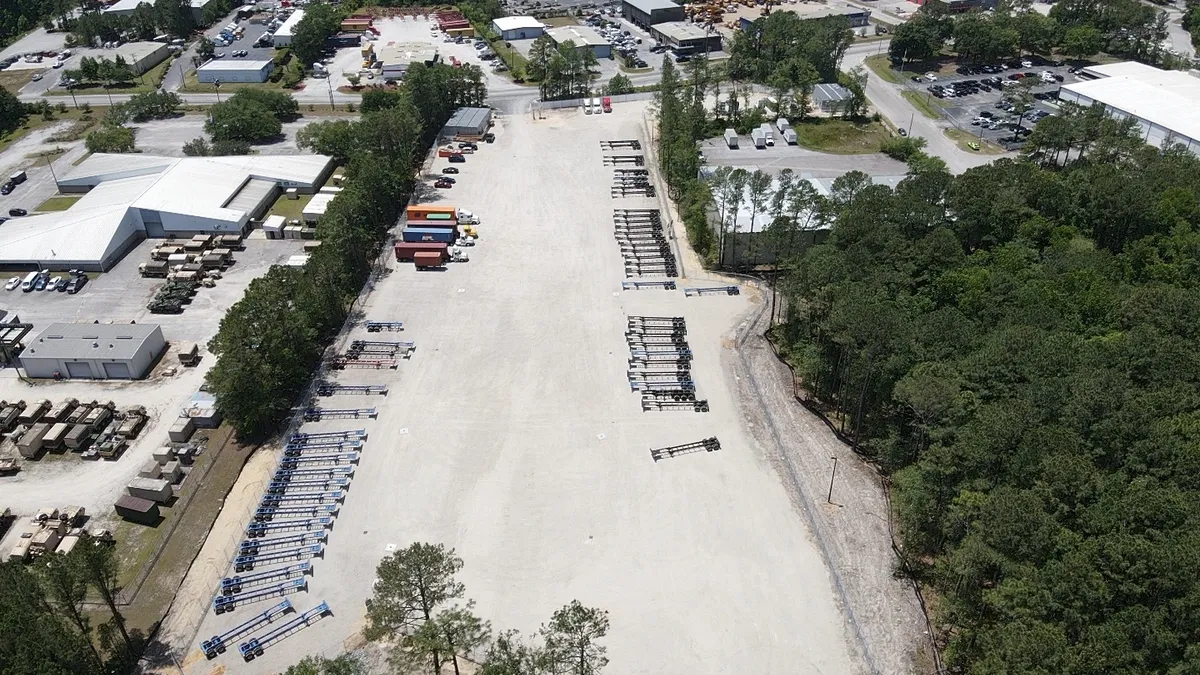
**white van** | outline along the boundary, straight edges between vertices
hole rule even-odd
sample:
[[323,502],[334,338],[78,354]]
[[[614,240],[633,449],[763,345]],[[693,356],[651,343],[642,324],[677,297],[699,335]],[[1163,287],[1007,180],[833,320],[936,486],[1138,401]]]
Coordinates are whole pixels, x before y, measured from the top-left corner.
[[24,277],[21,286],[21,290],[24,292],[31,292],[33,289],[39,273],[35,271],[36,272],[31,272]]

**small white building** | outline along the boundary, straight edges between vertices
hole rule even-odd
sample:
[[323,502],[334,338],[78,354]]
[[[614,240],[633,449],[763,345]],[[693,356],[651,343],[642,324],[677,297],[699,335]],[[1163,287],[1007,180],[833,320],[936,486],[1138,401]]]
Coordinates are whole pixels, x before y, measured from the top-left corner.
[[500,17],[493,20],[492,25],[493,30],[505,40],[533,39],[542,35],[546,28],[537,18],[525,16],[510,16],[508,17]]
[[437,48],[427,43],[390,43],[375,50],[376,58],[380,65],[382,77],[386,80],[390,79],[395,80],[401,79],[412,64],[417,63],[428,65],[436,64],[439,59]]
[[288,17],[274,34],[273,39],[274,48],[280,48],[290,46],[294,31],[297,24],[302,20],[305,15],[305,11],[301,9],[297,9]]
[[197,80],[202,83],[257,82],[265,82],[274,68],[273,60],[211,60],[197,68]]
[[597,59],[609,58],[612,52],[611,43],[590,27],[584,26],[563,26],[547,29],[546,33],[552,38],[556,45],[560,45],[568,41],[572,42],[577,49],[587,48],[593,52]]
[[147,375],[155,361],[167,349],[160,326],[153,324],[61,323],[50,325],[32,339],[20,357],[20,363],[29,378],[120,379],[141,379]]
[[853,98],[853,94],[842,85],[835,83],[822,83],[815,86],[812,93],[812,100],[821,111],[833,114],[842,111]]
[[309,222],[316,222],[327,210],[329,203],[338,195],[329,193],[320,192],[313,195],[312,199],[302,208],[302,216],[304,221]]

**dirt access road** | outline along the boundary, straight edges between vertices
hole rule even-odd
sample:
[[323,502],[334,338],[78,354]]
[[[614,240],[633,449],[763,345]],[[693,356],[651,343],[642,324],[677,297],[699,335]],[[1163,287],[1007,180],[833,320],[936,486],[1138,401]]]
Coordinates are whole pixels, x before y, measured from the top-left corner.
[[[328,600],[333,614],[247,665],[231,652],[210,663],[197,656],[195,636],[219,634],[267,605],[252,605],[229,614],[196,616],[196,597],[180,598],[166,625],[187,672],[277,673],[307,654],[335,655],[357,640],[376,564],[390,548],[422,540],[453,545],[466,564],[461,576],[479,614],[498,628],[533,633],[555,609],[573,599],[609,610],[612,626],[606,642],[614,671],[629,673],[904,673],[864,657],[856,627],[844,610],[844,582],[831,574],[801,497],[776,471],[774,450],[760,444],[747,426],[733,363],[738,326],[762,307],[757,293],[685,299],[683,292],[621,292],[623,271],[612,227],[613,207],[662,207],[656,200],[609,198],[612,170],[603,166],[599,140],[642,137],[645,103],[635,103],[598,117],[571,110],[505,118],[496,126],[498,141],[470,157],[452,190],[443,191],[436,200],[472,209],[484,220],[471,262],[439,272],[416,272],[410,264],[389,263],[391,273],[375,284],[364,305],[367,319],[405,321],[405,332],[381,338],[416,341],[417,352],[394,371],[342,371],[331,376],[343,383],[388,384],[388,397],[321,399],[327,407],[378,405],[378,420],[305,424],[304,432],[365,427],[371,437],[306,592],[290,596],[299,609]],[[699,394],[713,405],[710,413],[643,413],[626,380],[625,316],[632,314],[686,316]],[[653,462],[648,449],[718,436],[724,449]],[[219,575],[209,563],[184,585],[194,595],[214,588]],[[223,533],[244,526],[244,504],[228,504]],[[236,546],[225,534],[205,544],[205,562]],[[262,480],[266,467],[247,469],[238,487]],[[893,601],[891,587],[872,600],[886,610]],[[882,573],[901,598],[904,590],[884,563]],[[862,547],[887,547],[886,540],[859,542]],[[360,325],[346,339],[368,337]]]

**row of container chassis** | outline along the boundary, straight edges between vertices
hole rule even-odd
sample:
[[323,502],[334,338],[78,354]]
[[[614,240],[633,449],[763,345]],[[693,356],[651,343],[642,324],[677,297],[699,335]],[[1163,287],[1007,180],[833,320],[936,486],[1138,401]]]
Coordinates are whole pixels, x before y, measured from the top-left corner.
[[[669,240],[663,228],[661,212],[656,209],[614,209],[614,234],[623,258],[626,277],[678,277],[678,265]],[[674,290],[675,286],[673,281],[661,285],[669,290]]]
[[683,317],[631,316],[627,318],[626,338],[630,351],[629,365],[627,377],[631,391],[641,393],[643,411],[662,410],[685,410],[697,412],[709,412],[709,401],[697,398],[696,386],[691,373],[692,352],[686,338],[687,330]]

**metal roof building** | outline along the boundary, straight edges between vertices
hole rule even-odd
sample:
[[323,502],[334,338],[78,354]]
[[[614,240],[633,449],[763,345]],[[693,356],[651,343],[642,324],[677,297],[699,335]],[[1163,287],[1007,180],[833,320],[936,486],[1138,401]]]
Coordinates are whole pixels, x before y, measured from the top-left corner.
[[106,271],[143,238],[202,233],[240,233],[268,208],[281,189],[294,188],[303,193],[314,192],[332,170],[332,158],[317,155],[172,158],[137,155],[100,154],[90,156],[59,181],[59,190],[65,193],[88,193],[67,210],[14,219],[0,229],[0,265],[16,268],[63,270],[77,268],[94,271]]
[[1169,71],[1134,62],[1124,62],[1085,68],[1081,74],[1099,79],[1063,85],[1059,92],[1059,100],[1089,107],[1095,104],[1103,105],[1108,113],[1117,119],[1132,118],[1136,120],[1147,143],[1158,146],[1179,143],[1193,152],[1200,152],[1200,77],[1184,71]]
[[546,33],[558,45],[570,40],[578,48],[591,48],[597,59],[610,57],[611,51],[611,44],[592,28],[585,26],[562,26],[548,29]]
[[437,63],[439,56],[437,48],[427,43],[414,42],[395,44],[390,43],[376,49],[376,58],[381,64],[382,73],[385,78],[396,79],[402,76],[413,63],[420,63],[431,65]]
[[441,133],[442,137],[453,137],[458,135],[471,136],[481,136],[487,132],[493,111],[489,108],[470,108],[464,107],[457,110],[443,127]]
[[535,38],[543,34],[546,28],[537,18],[525,16],[498,17],[492,21],[492,27],[504,40],[525,39]]
[[56,377],[86,379],[140,379],[147,375],[155,361],[167,348],[160,326],[152,324],[60,323],[50,325],[30,340],[19,360],[29,378],[49,378]]
[[273,45],[277,48],[290,46],[294,31],[297,24],[302,20],[305,15],[305,11],[301,9],[296,9],[280,26],[273,36]]
[[267,80],[274,68],[274,63],[271,59],[261,60],[223,60],[213,59],[203,64],[196,69],[197,80],[202,83],[227,82],[252,82],[259,83]]
[[659,42],[670,45],[682,53],[695,52],[717,52],[722,50],[721,37],[717,32],[707,31],[701,25],[680,21],[671,21],[653,25],[649,30]]
[[822,111],[833,113],[841,110],[853,97],[852,93],[840,84],[832,83],[815,84],[812,94],[812,99]]
[[681,5],[670,0],[624,0],[622,4],[622,13],[625,19],[646,28],[663,22],[684,21],[685,13]]

